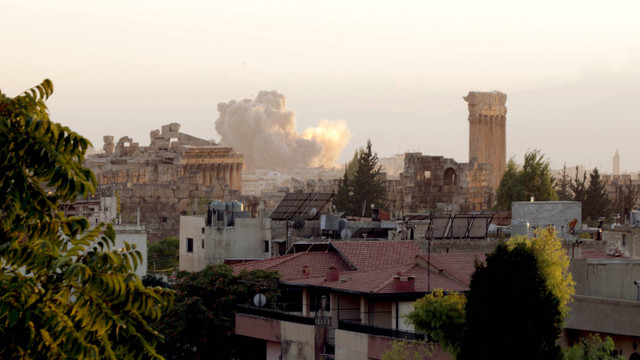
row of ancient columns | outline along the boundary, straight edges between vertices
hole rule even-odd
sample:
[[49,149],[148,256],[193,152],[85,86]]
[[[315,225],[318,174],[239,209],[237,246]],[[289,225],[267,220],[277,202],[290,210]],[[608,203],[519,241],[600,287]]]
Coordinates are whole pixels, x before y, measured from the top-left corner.
[[229,189],[234,190],[242,191],[242,175],[243,163],[215,163],[213,164],[206,164],[198,165],[196,168],[202,172],[203,180],[203,185],[214,185],[220,183],[227,184],[229,185]]
[[506,115],[482,115],[469,115],[469,121],[470,125],[469,130],[469,160],[475,159],[480,163],[491,163],[491,177],[492,187],[494,191],[496,190],[506,167]]

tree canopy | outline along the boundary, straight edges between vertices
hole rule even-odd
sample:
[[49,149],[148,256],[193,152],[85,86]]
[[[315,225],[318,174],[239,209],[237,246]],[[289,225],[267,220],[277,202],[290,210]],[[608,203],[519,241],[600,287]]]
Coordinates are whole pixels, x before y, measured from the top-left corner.
[[443,349],[458,359],[495,359],[504,358],[543,359],[555,359],[560,353],[556,343],[574,291],[574,282],[568,270],[569,261],[560,241],[552,228],[538,230],[533,238],[521,236],[500,243],[494,251],[488,254],[485,263],[476,263],[476,269],[471,278],[470,290],[466,298],[461,294],[453,292],[445,294],[440,289],[414,303],[414,311],[406,317],[419,330],[426,332],[430,338],[440,343]]
[[198,272],[180,272],[174,287],[176,294],[175,305],[157,324],[158,330],[167,337],[165,342],[159,345],[159,352],[168,358],[185,359],[230,359],[237,358],[239,347],[238,339],[234,336],[235,320],[235,308],[237,304],[248,304],[259,291],[267,297],[267,303],[273,303],[279,293],[276,285],[279,278],[279,273],[259,270],[234,274],[232,268],[227,265],[209,266]]
[[601,177],[597,168],[595,168],[589,175],[589,184],[586,190],[583,205],[583,219],[597,220],[600,217],[605,217],[609,215],[611,203],[608,197],[605,182]]
[[554,186],[554,180],[551,173],[550,163],[538,149],[525,153],[523,167],[519,171],[513,159],[509,160],[507,167],[500,182],[497,192],[497,203],[496,208],[502,210],[510,210],[512,201],[528,201],[532,196],[538,201],[550,201],[557,200],[557,196]]
[[560,352],[556,342],[561,330],[562,316],[560,308],[560,301],[547,286],[544,277],[540,275],[538,263],[534,251],[523,243],[518,243],[511,247],[502,242],[493,253],[488,254],[485,265],[479,265],[472,276],[466,311],[466,329],[458,359],[495,359],[509,357],[524,359],[555,359]]
[[154,271],[171,270],[178,268],[179,250],[179,239],[175,237],[166,237],[148,246],[148,259],[149,263],[148,265],[149,269],[153,269]]
[[148,324],[160,318],[161,312],[171,305],[173,293],[164,289],[145,287],[134,271],[143,256],[128,243],[122,249],[114,249],[114,231],[111,225],[100,224],[92,229],[85,218],[65,216],[59,209],[60,202],[70,202],[95,191],[95,179],[91,171],[81,165],[90,142],[68,128],[51,121],[45,101],[53,92],[53,83],[46,81],[18,96],[11,98],[0,92],[0,265],[0,338],[0,357],[4,359],[121,358],[161,358],[154,348],[162,336]]
[[442,349],[450,353],[455,357],[459,352],[462,345],[462,335],[464,334],[466,297],[460,293],[452,292],[445,295],[442,289],[436,289],[435,291],[426,295],[414,303],[414,310],[407,315],[407,320],[411,323],[419,330],[425,332],[430,340],[438,342],[442,347]]
[[[378,158],[377,154],[373,152],[371,142],[369,139],[365,148],[356,151],[357,159],[357,166],[352,163],[347,166],[345,173],[334,198],[334,205],[338,211],[345,211],[347,215],[356,216],[371,216],[372,212],[371,206],[382,207],[386,204],[386,189],[383,181],[380,176],[381,172],[381,167],[378,163]],[[355,172],[354,176],[349,174]]]

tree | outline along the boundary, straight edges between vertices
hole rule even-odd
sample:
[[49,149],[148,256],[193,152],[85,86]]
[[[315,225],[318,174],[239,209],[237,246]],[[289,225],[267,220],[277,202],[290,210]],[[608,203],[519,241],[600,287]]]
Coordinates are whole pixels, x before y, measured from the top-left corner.
[[157,324],[159,330],[165,334],[167,340],[158,346],[159,352],[168,358],[183,359],[228,359],[237,358],[239,343],[234,335],[235,313],[236,304],[248,304],[258,292],[265,294],[268,304],[274,302],[279,293],[276,286],[279,277],[279,273],[259,270],[235,274],[229,265],[214,265],[195,273],[181,272],[174,286],[176,293],[175,305]]
[[608,336],[603,339],[597,334],[593,333],[586,338],[580,338],[580,341],[576,344],[564,350],[562,358],[564,360],[624,360],[625,358],[621,356],[615,355],[614,343],[611,337]]
[[573,181],[570,185],[570,188],[573,194],[573,199],[571,200],[577,201],[584,202],[586,195],[586,172],[583,172],[582,180],[581,178],[580,180],[578,166],[576,166],[576,173],[575,177]]
[[632,183],[630,178],[626,184],[616,184],[616,197],[611,210],[615,213],[621,214],[626,220],[630,213],[630,211],[634,209],[638,200],[638,189]]
[[113,249],[115,235],[112,226],[101,224],[91,229],[86,218],[68,217],[58,210],[60,202],[70,202],[95,191],[95,179],[91,171],[81,165],[90,142],[66,127],[51,121],[45,102],[54,91],[50,79],[12,99],[0,92],[0,265],[0,338],[0,359],[121,358],[161,358],[154,348],[161,335],[148,325],[150,321],[156,320],[172,302],[172,291],[145,287],[134,271],[143,256],[128,243],[121,249]]
[[166,237],[148,246],[148,255],[149,267],[155,271],[158,270],[171,270],[178,267],[179,251],[179,239],[175,237]]
[[[566,311],[566,306],[573,291],[573,281],[562,281],[561,277],[568,274],[568,261],[565,254],[556,250],[562,248],[554,234],[545,230],[534,239],[519,238],[498,245],[494,252],[487,255],[486,264],[476,264],[476,270],[472,276],[466,309],[466,329],[458,359],[492,359],[510,357],[525,359],[556,359],[559,354],[559,348],[556,343]],[[537,242],[540,237],[548,240],[542,243]]]
[[351,165],[347,166],[344,176],[338,188],[334,201],[334,205],[338,211],[345,211],[348,215],[357,216],[371,216],[372,212],[371,206],[381,207],[385,204],[386,194],[386,189],[383,181],[380,176],[382,167],[378,165],[378,155],[372,151],[372,144],[368,139],[366,147],[358,152],[357,165],[354,176],[350,176],[348,168],[352,168]]
[[425,341],[416,341],[392,340],[390,348],[386,352],[382,354],[382,360],[422,360],[433,355],[434,351],[434,345]]
[[609,215],[610,201],[607,194],[606,184],[602,179],[597,168],[595,168],[589,175],[589,184],[585,193],[585,198],[583,202],[583,219],[588,219],[595,220],[600,217]]
[[573,195],[571,191],[571,178],[567,175],[566,164],[564,164],[562,172],[559,179],[557,183],[557,191],[556,189],[558,200],[564,201],[568,201],[573,200]]
[[532,197],[539,201],[552,201],[557,200],[557,195],[554,189],[554,180],[551,173],[549,161],[545,159],[543,154],[538,149],[525,153],[523,168],[517,171],[517,167],[512,158],[508,163],[507,168],[500,182],[497,192],[497,209],[506,210],[510,210],[512,201],[527,201]]
[[435,291],[426,295],[414,303],[414,310],[407,315],[407,320],[411,323],[418,329],[426,333],[429,339],[437,342],[441,345],[442,349],[450,353],[455,358],[461,349],[465,323],[465,311],[466,299],[464,295],[454,292],[449,293],[445,295],[442,289],[436,289]]

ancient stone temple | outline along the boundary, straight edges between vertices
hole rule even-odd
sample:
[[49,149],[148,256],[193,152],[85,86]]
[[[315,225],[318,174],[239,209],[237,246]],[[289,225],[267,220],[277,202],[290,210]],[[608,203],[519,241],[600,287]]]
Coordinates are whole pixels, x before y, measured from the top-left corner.
[[476,92],[472,91],[463,99],[468,103],[469,113],[469,163],[475,161],[479,163],[491,165],[491,172],[490,179],[493,192],[495,193],[506,167],[506,114],[507,110],[505,105],[506,101],[506,94],[498,91],[486,92]]
[[141,223],[146,225],[149,235],[149,240],[153,242],[167,236],[178,236],[180,215],[191,214],[201,210],[211,199],[228,200],[240,196],[242,185],[243,156],[229,147],[218,146],[212,141],[205,140],[179,132],[180,124],[172,123],[150,133],[150,145],[146,147],[138,144],[128,137],[123,137],[115,144],[113,136],[104,136],[104,152],[89,157],[86,164],[94,173],[99,185],[113,185],[117,187],[121,210],[120,217],[124,223],[135,216],[140,208]]

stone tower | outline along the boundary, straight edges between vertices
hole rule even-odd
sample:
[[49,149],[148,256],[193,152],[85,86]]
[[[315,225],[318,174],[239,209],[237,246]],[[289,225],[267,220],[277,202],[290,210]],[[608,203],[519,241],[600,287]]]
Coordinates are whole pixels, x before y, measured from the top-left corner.
[[506,114],[507,110],[505,105],[507,96],[506,94],[498,91],[486,92],[478,92],[472,91],[463,99],[468,102],[469,114],[469,162],[487,163],[491,164],[491,186],[495,194],[506,167]]
[[620,174],[620,157],[617,149],[616,152],[613,158],[613,175],[615,176],[619,176]]

